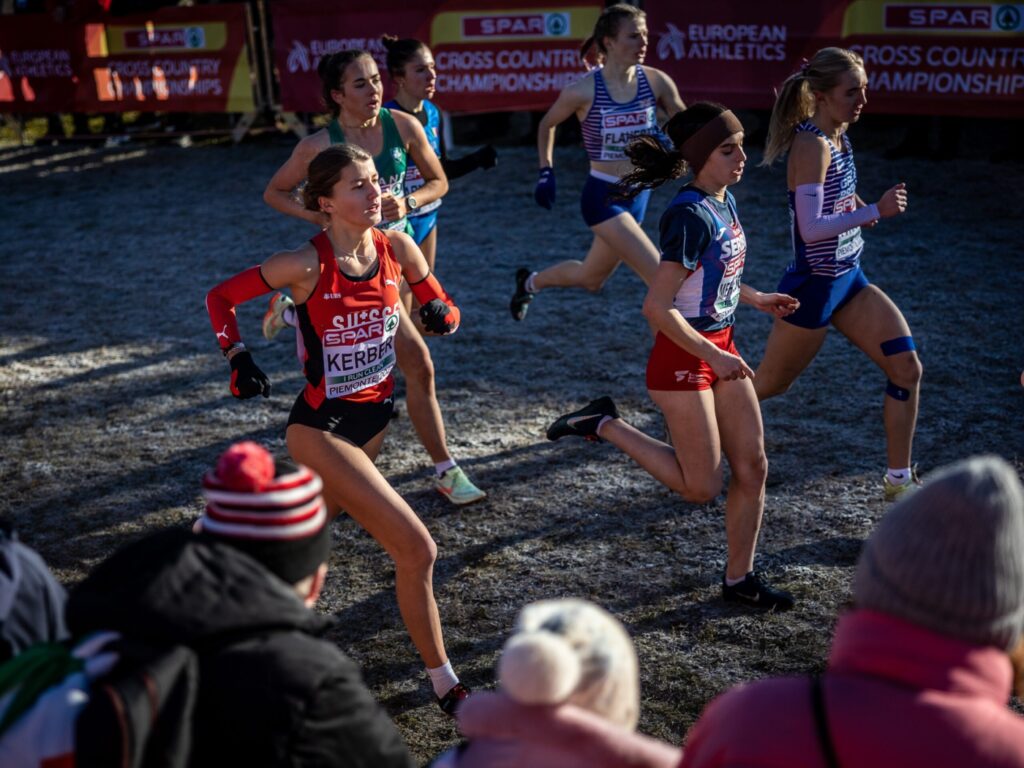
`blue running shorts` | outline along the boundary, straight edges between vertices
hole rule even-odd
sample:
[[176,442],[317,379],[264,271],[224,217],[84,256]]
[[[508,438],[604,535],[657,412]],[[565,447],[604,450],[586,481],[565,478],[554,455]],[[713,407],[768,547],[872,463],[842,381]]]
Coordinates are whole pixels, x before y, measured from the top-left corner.
[[638,224],[642,224],[650,197],[651,189],[644,190],[630,200],[607,200],[614,182],[610,176],[596,176],[592,171],[588,176],[583,189],[581,201],[581,211],[586,224],[591,227],[623,213],[630,213]]
[[859,267],[836,277],[808,274],[785,273],[776,291],[793,296],[800,301],[800,307],[792,314],[781,319],[802,328],[815,329],[828,325],[833,314],[844,306],[863,288],[870,284],[861,268]]
[[408,221],[412,228],[412,236],[416,244],[419,245],[424,241],[437,224],[438,209],[419,216],[409,216]]

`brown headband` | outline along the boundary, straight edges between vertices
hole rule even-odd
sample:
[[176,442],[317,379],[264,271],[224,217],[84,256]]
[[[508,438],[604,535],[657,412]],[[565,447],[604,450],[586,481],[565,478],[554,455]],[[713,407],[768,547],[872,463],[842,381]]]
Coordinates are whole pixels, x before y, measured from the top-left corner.
[[680,150],[683,157],[691,167],[694,175],[698,173],[712,152],[724,141],[736,133],[744,131],[743,125],[730,110],[725,110],[700,128],[697,132],[683,143]]

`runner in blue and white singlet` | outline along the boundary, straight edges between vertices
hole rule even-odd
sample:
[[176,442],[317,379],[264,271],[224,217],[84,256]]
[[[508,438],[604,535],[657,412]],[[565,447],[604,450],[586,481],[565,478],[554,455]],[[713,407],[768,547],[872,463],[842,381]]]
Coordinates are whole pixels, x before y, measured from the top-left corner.
[[746,255],[746,238],[739,220],[733,195],[727,191],[725,201],[721,201],[694,187],[686,186],[678,193],[662,217],[662,261],[677,261],[691,271],[675,295],[673,305],[694,329],[701,331],[715,331],[733,326],[735,311],[739,303],[741,282]]
[[593,72],[594,98],[586,117],[581,123],[581,127],[584,146],[590,159],[596,161],[620,161],[626,158],[624,151],[629,142],[641,135],[661,134],[656,118],[657,110],[657,100],[641,65],[636,68],[637,90],[634,98],[624,103],[616,102],[609,94],[601,68]]
[[635,169],[625,150],[630,142],[648,135],[661,135],[657,120],[660,113],[669,118],[686,109],[674,83],[663,71],[644,65],[648,34],[645,13],[630,5],[616,4],[603,10],[590,37],[581,48],[581,58],[595,68],[564,89],[538,125],[539,178],[533,195],[537,204],[551,211],[555,203],[554,140],[556,127],[574,115],[579,120],[590,165],[579,204],[585,222],[595,235],[585,259],[568,259],[534,272],[524,266],[516,272],[516,288],[509,305],[513,320],[522,321],[535,294],[546,288],[577,287],[597,292],[623,261],[649,286],[658,265],[658,252],[641,227],[650,195],[650,190],[626,190],[626,197],[617,197],[613,185]]
[[[797,221],[795,191],[789,190],[788,199],[794,258],[787,271],[837,277],[858,267],[863,247],[860,227],[856,226],[831,238],[807,244],[801,236]],[[857,175],[851,143],[845,131],[842,135],[843,150],[839,152],[822,131],[809,121],[804,121],[795,128],[796,133],[809,132],[826,140],[829,146],[830,162],[825,176],[823,213],[828,214],[839,214],[854,211],[857,207]]]
[[898,182],[869,204],[858,195],[856,169],[847,130],[857,120],[868,101],[868,78],[861,55],[852,50],[832,47],[820,49],[780,86],[772,113],[763,162],[766,166],[788,153],[786,180],[794,256],[776,290],[794,296],[801,304],[795,312],[774,322],[754,384],[760,401],[785,393],[818,352],[831,325],[871,359],[887,377],[883,411],[888,469],[883,481],[884,498],[891,501],[915,489],[912,455],[922,369],[908,322],[894,301],[868,280],[860,263],[863,250],[862,227],[871,227],[905,212],[908,200],[906,185]]

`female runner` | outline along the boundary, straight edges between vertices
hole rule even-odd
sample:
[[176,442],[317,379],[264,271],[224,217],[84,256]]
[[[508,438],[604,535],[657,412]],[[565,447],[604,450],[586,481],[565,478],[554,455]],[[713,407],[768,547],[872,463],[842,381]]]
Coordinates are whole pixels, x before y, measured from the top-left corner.
[[[447,181],[439,161],[418,121],[409,115],[381,108],[382,86],[377,66],[370,54],[363,51],[345,51],[322,58],[318,68],[322,83],[323,97],[333,116],[327,127],[301,140],[286,163],[274,174],[264,193],[264,201],[277,210],[324,227],[325,219],[319,212],[306,210],[293,196],[293,190],[305,180],[309,163],[320,151],[333,144],[351,142],[371,152],[382,182],[382,227],[412,233],[407,214],[439,199],[447,190]],[[410,420],[435,466],[434,487],[454,504],[467,504],[485,498],[487,494],[475,486],[449,453],[443,419],[436,396],[433,365],[428,348],[409,319],[399,326],[396,348],[399,368],[406,377],[406,398]],[[264,321],[264,334],[270,339],[286,325],[294,324],[294,315],[289,306],[291,300],[283,295],[273,297]],[[404,183],[409,157],[416,163],[424,182],[414,197],[404,195]]]
[[685,108],[673,81],[660,70],[641,65],[646,53],[648,35],[644,13],[631,5],[617,4],[602,11],[591,36],[582,46],[581,53],[585,60],[595,46],[602,65],[566,88],[542,119],[537,132],[540,174],[535,190],[536,203],[550,210],[554,204],[556,187],[553,165],[554,130],[574,113],[581,123],[584,145],[590,160],[590,172],[583,189],[581,207],[584,220],[596,235],[584,261],[566,260],[535,273],[523,267],[516,273],[516,289],[509,306],[514,320],[524,320],[530,302],[539,290],[554,287],[580,287],[597,292],[623,260],[649,285],[658,265],[658,252],[641,228],[650,192],[643,191],[627,203],[608,200],[612,186],[633,169],[624,151],[629,141],[639,136],[659,133],[657,118],[659,107],[669,118]]
[[409,634],[426,665],[441,708],[449,714],[469,692],[454,673],[445,652],[431,578],[437,548],[425,526],[374,466],[393,410],[395,343],[398,327],[407,320],[401,309],[399,285],[404,276],[423,305],[420,316],[429,332],[452,334],[459,325],[459,311],[429,270],[419,249],[403,231],[374,229],[381,219],[382,197],[373,158],[357,146],[346,144],[325,149],[310,161],[302,200],[306,210],[326,218],[327,226],[308,243],[292,251],[284,251],[216,286],[207,296],[207,307],[219,344],[231,367],[230,390],[235,397],[269,396],[270,383],[242,344],[235,315],[237,305],[270,292],[287,288],[296,301],[296,314],[305,349],[304,371],[307,381],[289,416],[286,438],[290,457],[316,471],[323,479],[325,500],[332,517],[344,510],[381,544],[395,562],[397,603]]
[[746,160],[743,127],[733,113],[718,104],[700,102],[669,120],[665,128],[678,150],[665,150],[654,136],[641,137],[626,149],[637,169],[622,180],[620,190],[648,189],[693,170],[693,180],[679,191],[660,221],[661,258],[644,303],[644,314],[658,333],[646,368],[649,394],[664,415],[674,447],[648,436],[621,419],[611,398],[603,397],[554,421],[546,435],[552,440],[571,435],[607,440],[631,457],[658,480],[690,502],[705,503],[719,495],[723,480],[721,453],[727,456],[731,472],[725,511],[728,554],[722,585],[723,599],[766,609],[789,609],[794,603],[791,595],[768,585],[754,570],[754,554],[763,511],[767,470],[761,415],[751,379],[755,376],[733,343],[734,312],[740,301],[779,318],[793,312],[799,302],[783,293],[763,294],[740,282],[746,256],[746,240],[729,187],[741,180]]
[[922,370],[908,324],[896,304],[879,288],[869,283],[859,264],[863,246],[861,228],[906,211],[908,194],[902,182],[889,189],[876,204],[866,205],[856,192],[857,175],[846,127],[858,120],[866,99],[867,78],[860,55],[841,48],[824,48],[785,82],[777,97],[772,114],[763,164],[768,165],[788,150],[787,183],[794,257],[777,289],[799,298],[800,310],[774,322],[754,386],[760,400],[784,393],[819,352],[830,322],[887,375],[883,410],[889,469],[883,480],[884,497],[891,501],[917,486],[910,462]]
[[[407,113],[419,121],[435,154],[440,160],[445,174],[450,182],[478,168],[490,169],[496,165],[497,154],[494,148],[488,145],[462,158],[454,159],[447,156],[444,146],[442,116],[437,106],[430,100],[435,95],[436,75],[435,63],[430,49],[419,40],[384,35],[382,42],[387,51],[387,68],[395,87],[394,98],[385,104],[386,108]],[[438,199],[425,205],[421,204],[409,214],[409,222],[413,230],[412,236],[421,249],[431,269],[434,269],[437,244],[437,211],[442,201]],[[425,180],[414,162],[409,162],[406,170],[405,193],[407,200],[422,188]]]

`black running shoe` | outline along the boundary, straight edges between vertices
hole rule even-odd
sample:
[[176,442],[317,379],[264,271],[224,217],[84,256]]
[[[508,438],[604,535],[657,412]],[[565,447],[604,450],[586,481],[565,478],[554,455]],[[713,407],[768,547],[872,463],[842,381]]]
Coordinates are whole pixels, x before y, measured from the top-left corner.
[[510,302],[510,309],[512,316],[515,321],[522,321],[527,314],[528,306],[535,295],[526,289],[526,282],[530,276],[531,272],[525,268],[519,268],[516,273],[516,289]]
[[436,697],[438,705],[445,714],[455,718],[457,713],[457,709],[461,702],[471,695],[471,690],[464,683],[459,682],[442,697]]
[[596,431],[603,417],[620,418],[614,403],[610,397],[605,396],[592,401],[585,407],[573,412],[564,415],[555,420],[549,427],[546,434],[548,439],[554,441],[566,436],[577,436],[594,441],[600,441]]
[[791,609],[795,602],[792,595],[784,591],[772,587],[753,571],[748,573],[741,583],[731,586],[726,584],[724,574],[722,584],[722,596],[724,601],[742,603],[748,606],[768,610],[782,611]]

